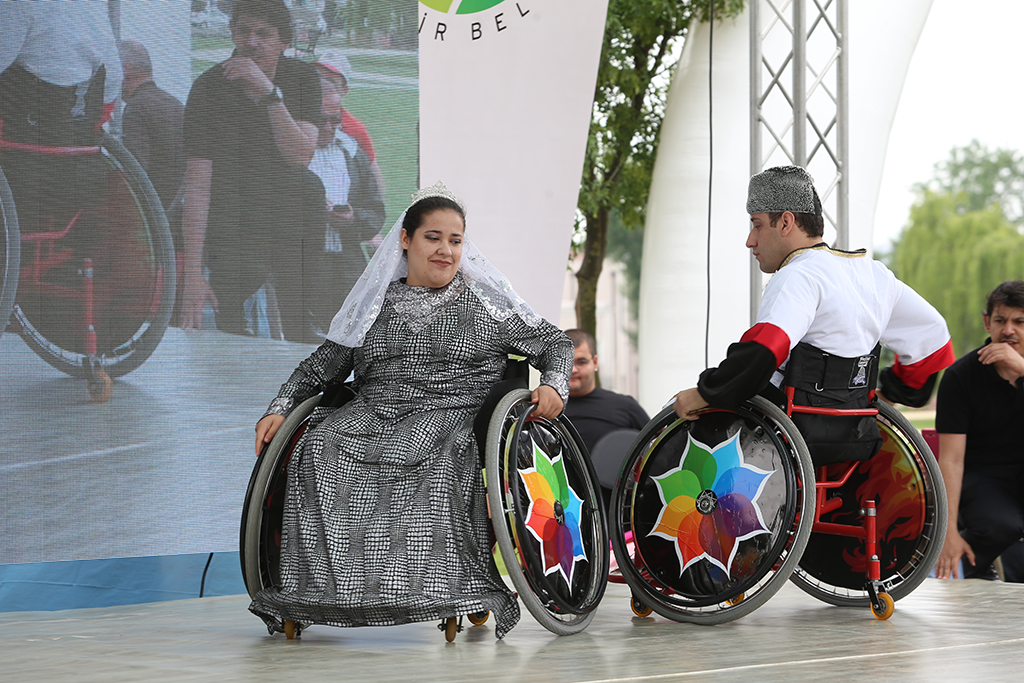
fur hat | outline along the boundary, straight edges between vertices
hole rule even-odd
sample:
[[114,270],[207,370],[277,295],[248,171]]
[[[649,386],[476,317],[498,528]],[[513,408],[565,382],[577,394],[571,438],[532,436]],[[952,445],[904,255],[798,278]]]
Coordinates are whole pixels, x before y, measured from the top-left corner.
[[813,180],[804,168],[793,166],[781,166],[771,168],[751,177],[748,188],[747,213],[776,213],[788,211],[795,213],[823,214],[821,204],[813,185]]

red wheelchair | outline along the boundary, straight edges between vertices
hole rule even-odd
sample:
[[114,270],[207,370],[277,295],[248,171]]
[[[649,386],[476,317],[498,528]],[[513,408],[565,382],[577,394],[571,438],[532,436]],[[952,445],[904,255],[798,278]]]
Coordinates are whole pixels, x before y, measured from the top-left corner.
[[[633,613],[646,617],[652,610],[675,621],[710,624],[722,623],[747,615],[775,594],[787,579],[820,600],[839,606],[868,606],[879,620],[892,616],[895,602],[910,593],[930,574],[942,549],[947,513],[945,490],[936,459],[918,431],[894,407],[873,400],[871,408],[852,410],[795,406],[789,391],[785,409],[759,395],[734,410],[707,409],[694,421],[679,419],[670,406],[657,415],[639,434],[623,464],[611,501],[612,542],[623,580],[631,587]],[[802,435],[790,418],[798,413],[875,418],[882,438],[882,447],[870,460],[841,462],[815,468]]]
[[166,331],[174,306],[176,275],[174,248],[164,211],[143,169],[118,140],[103,132],[94,146],[55,147],[4,140],[0,120],[0,257],[3,269],[0,287],[0,331],[15,332],[48,364],[72,376],[87,379],[89,395],[98,402],[110,399],[113,378],[137,368],[152,354]]

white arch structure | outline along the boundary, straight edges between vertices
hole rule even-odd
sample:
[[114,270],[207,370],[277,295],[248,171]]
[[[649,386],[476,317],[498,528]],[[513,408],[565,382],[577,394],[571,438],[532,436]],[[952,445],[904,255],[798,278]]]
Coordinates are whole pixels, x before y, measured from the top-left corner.
[[[703,23],[692,28],[671,84],[652,183],[645,230],[639,318],[639,383],[641,404],[653,414],[678,391],[695,385],[699,372],[723,359],[729,343],[736,341],[749,325],[749,253],[743,245],[750,220],[744,208],[749,169],[750,33],[747,11],[736,19],[714,24],[713,55],[709,55],[709,26]],[[849,24],[850,206],[849,246],[870,248],[874,216],[890,131],[910,61],[931,6],[931,0],[907,0],[897,3],[880,0],[859,0],[850,4]],[[709,118],[708,68],[713,75],[713,122]],[[708,256],[709,168],[713,159],[710,211],[710,260]],[[709,123],[713,123],[714,156],[709,148]],[[706,325],[706,304],[710,295],[710,325]],[[705,364],[705,332],[708,339]]]

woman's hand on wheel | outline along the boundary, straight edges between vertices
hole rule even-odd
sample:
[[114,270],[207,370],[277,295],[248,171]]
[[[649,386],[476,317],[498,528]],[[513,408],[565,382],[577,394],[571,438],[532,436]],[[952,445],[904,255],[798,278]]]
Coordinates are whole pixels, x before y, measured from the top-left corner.
[[547,419],[554,419],[562,412],[563,406],[563,402],[561,397],[553,387],[546,385],[540,385],[532,392],[531,402],[537,406],[533,414]]
[[285,420],[284,416],[276,414],[272,414],[266,416],[259,421],[256,426],[256,441],[255,448],[256,456],[259,456],[265,444],[268,444],[273,438]]

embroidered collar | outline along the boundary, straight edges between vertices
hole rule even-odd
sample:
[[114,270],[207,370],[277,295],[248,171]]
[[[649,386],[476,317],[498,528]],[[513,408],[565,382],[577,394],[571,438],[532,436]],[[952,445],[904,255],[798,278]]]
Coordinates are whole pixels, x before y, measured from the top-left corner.
[[468,284],[460,269],[447,285],[437,288],[409,286],[403,281],[392,282],[387,291],[386,296],[396,311],[407,323],[413,332],[418,332],[425,328],[436,316],[459,297]]
[[814,245],[797,249],[791,252],[784,258],[779,268],[785,267],[789,262],[802,253],[813,250],[823,250],[840,257],[847,258],[856,258],[866,256],[867,252],[864,248],[852,251],[841,250],[830,247],[825,242],[821,242]]

